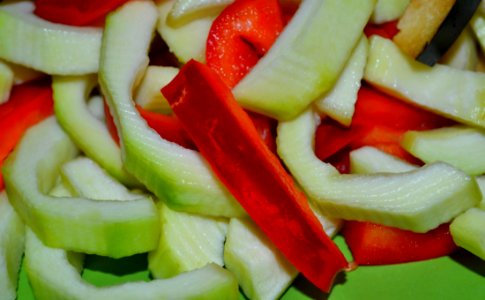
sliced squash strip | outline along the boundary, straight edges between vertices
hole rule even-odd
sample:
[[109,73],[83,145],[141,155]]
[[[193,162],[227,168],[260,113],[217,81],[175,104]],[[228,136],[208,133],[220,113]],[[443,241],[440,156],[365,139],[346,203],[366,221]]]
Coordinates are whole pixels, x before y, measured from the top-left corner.
[[53,80],[54,106],[57,119],[59,123],[81,150],[88,156],[94,160],[110,173],[114,177],[122,183],[131,186],[140,185],[132,175],[126,172],[123,166],[120,149],[111,137],[105,124],[99,120],[88,110],[87,101],[90,93],[97,83],[97,76],[56,76]]
[[34,2],[23,0],[7,3],[0,5],[0,47],[0,58],[10,62],[18,64],[50,74],[69,75],[96,73],[98,69],[102,30],[98,28],[84,28],[51,23],[33,15]]
[[316,98],[332,88],[362,35],[364,27],[368,21],[374,7],[375,1],[306,0],[302,2],[298,10],[270,49],[258,62],[252,69],[233,89],[234,94],[239,103],[245,108],[270,116],[279,120],[289,120],[301,113]]
[[0,288],[2,299],[8,300],[12,300],[16,299],[16,295],[19,271],[21,266],[21,260],[24,252],[25,236],[25,227],[22,221],[18,216],[14,209],[10,204],[6,193],[4,191],[0,193]]
[[278,152],[293,175],[308,195],[312,199],[331,216],[339,217],[345,219],[369,221],[418,232],[425,232],[436,227],[442,223],[447,222],[462,212],[478,203],[481,198],[481,193],[475,180],[461,171],[443,163],[430,164],[417,170],[398,174],[384,173],[369,175],[340,175],[334,167],[319,160],[316,156],[313,149],[314,134],[320,118],[309,110],[293,120],[279,123],[277,140]]
[[378,88],[405,101],[462,123],[476,126],[485,127],[485,74],[471,71],[461,70],[444,65],[437,64],[431,67],[416,61],[401,51],[392,41],[373,35],[370,39],[369,57],[364,74],[365,80]]
[[62,130],[53,116],[28,130],[16,149],[5,162],[4,175],[7,192],[13,205],[20,216],[47,245],[77,251],[115,257],[120,257],[148,251],[156,247],[159,233],[158,220],[158,214],[153,200],[145,195],[136,200],[128,201],[99,201],[82,198],[51,197],[46,195],[56,183],[61,165],[77,156],[78,150],[68,136]]
[[156,7],[152,2],[136,1],[124,6],[114,14],[108,16],[102,45],[99,79],[104,94],[109,105],[121,138],[122,153],[126,170],[137,177],[142,183],[160,199],[164,200],[173,209],[206,215],[225,216],[240,216],[246,214],[239,204],[218,180],[199,153],[163,139],[145,123],[137,111],[131,97],[133,87],[136,81],[137,75],[144,72],[148,59],[147,54],[158,16]]
[[25,265],[29,280],[36,298],[40,300],[61,299],[89,299],[98,300],[163,299],[237,299],[239,295],[237,282],[231,273],[214,264],[207,265],[203,268],[168,279],[162,280],[155,280],[148,282],[131,282],[118,285],[103,287],[96,287],[84,281],[80,276],[84,258],[83,254],[70,252],[60,249],[56,249],[45,246],[32,230],[27,230]]

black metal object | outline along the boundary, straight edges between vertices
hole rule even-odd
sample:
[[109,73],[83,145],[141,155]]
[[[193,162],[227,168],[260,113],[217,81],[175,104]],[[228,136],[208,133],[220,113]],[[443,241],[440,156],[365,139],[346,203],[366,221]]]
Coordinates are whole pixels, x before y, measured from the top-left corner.
[[480,4],[481,0],[457,0],[435,35],[430,42],[418,56],[416,59],[421,62],[426,64],[432,66],[443,56],[467,25]]

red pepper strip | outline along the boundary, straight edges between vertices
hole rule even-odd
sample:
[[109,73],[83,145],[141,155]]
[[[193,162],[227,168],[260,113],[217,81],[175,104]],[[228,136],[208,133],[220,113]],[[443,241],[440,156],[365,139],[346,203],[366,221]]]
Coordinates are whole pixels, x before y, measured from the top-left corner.
[[443,224],[435,229],[425,233],[418,233],[365,222],[349,221],[345,223],[342,232],[349,247],[356,263],[360,265],[381,265],[403,263],[430,259],[451,254],[457,247],[454,243],[449,231],[449,224]]
[[389,95],[379,91],[372,87],[363,84],[358,93],[358,99],[356,103],[355,112],[352,121],[352,126],[360,126],[369,127],[382,126],[391,127],[396,129],[413,130],[426,130],[438,127],[451,125],[451,121],[435,114],[404,102]]
[[277,0],[237,0],[224,9],[214,21],[210,29],[207,40],[206,51],[206,59],[207,63],[222,79],[231,88],[235,86],[249,71],[268,50],[272,45],[283,28],[283,18],[280,6]]
[[376,147],[388,153],[409,161],[413,163],[420,163],[400,146],[401,136],[408,130],[423,130],[452,125],[452,121],[419,108],[410,105],[363,84],[359,91],[354,116],[350,127],[346,128],[328,119],[324,119],[317,130],[315,142],[315,153],[323,162],[332,160],[339,166],[339,161],[333,160],[331,156],[337,154],[341,151],[349,151],[367,145]]
[[[186,148],[192,149],[196,148],[190,137],[186,133],[178,119],[174,116],[171,116],[149,111],[137,105],[136,107],[141,116],[146,120],[147,124],[159,134],[163,138],[167,140],[178,144]],[[119,138],[115,123],[107,105],[106,101],[104,106],[106,123],[111,136],[119,145]]]
[[302,1],[298,0],[279,0],[283,16],[284,23],[285,25],[290,22],[292,18],[298,9]]
[[113,140],[119,145],[120,140],[119,137],[115,123],[112,115],[106,102],[105,100],[104,102],[104,113],[106,125],[109,132]]
[[286,171],[278,159],[261,140],[251,120],[242,108],[236,102],[230,90],[214,71],[207,66],[191,59],[181,70],[172,82],[162,89],[163,94],[203,155],[219,178],[268,237],[311,282],[324,291],[329,291],[336,273],[349,266],[345,258],[333,242],[325,233],[309,206],[305,195],[297,189],[291,177]]
[[52,22],[75,26],[102,26],[106,15],[129,0],[106,0],[102,1],[88,0],[35,0],[35,7],[34,14],[44,19]]
[[[20,140],[27,129],[44,119],[53,114],[53,107],[52,90],[49,81],[43,80],[23,84],[13,87],[8,101],[0,105],[0,168],[4,161]],[[0,171],[0,191],[4,188],[3,178]]]
[[[136,107],[142,117],[146,120],[147,124],[159,134],[162,138],[176,143],[186,148],[196,150],[196,147],[191,139],[185,131],[180,122],[175,116],[169,116],[146,110],[139,106]],[[272,152],[276,153],[276,144],[275,140],[276,120],[254,113],[248,113],[252,120],[262,140]],[[106,123],[108,129],[111,136],[116,143],[119,144],[119,138],[115,123],[107,105],[105,103],[104,107]]]
[[315,134],[315,145],[316,143],[315,154],[320,160],[325,161],[343,149],[349,147],[354,140],[358,140],[365,132],[360,128],[354,128],[350,129],[329,118],[325,118],[318,127]]
[[182,126],[179,120],[174,116],[170,115],[166,115],[154,112],[149,111],[137,106],[138,112],[139,110],[141,116],[145,119],[148,125],[156,131],[159,135],[165,139],[176,143],[186,148],[192,149],[196,149],[195,145]]
[[403,134],[408,130],[402,129],[396,129],[391,127],[379,126],[375,126],[377,127],[367,128],[366,132],[358,138],[354,140],[350,143],[350,149],[356,149],[365,146],[372,146],[381,150],[387,153],[414,164],[421,165],[422,163],[420,160],[414,157],[401,147],[401,141]]
[[275,139],[276,133],[277,121],[273,119],[263,115],[252,112],[247,111],[247,112],[253,123],[259,135],[262,140],[270,150],[274,153],[276,153],[276,143]]
[[388,39],[392,39],[399,31],[397,27],[397,22],[399,21],[395,20],[397,21],[392,21],[381,24],[367,24],[364,30],[365,35],[368,37],[375,34]]

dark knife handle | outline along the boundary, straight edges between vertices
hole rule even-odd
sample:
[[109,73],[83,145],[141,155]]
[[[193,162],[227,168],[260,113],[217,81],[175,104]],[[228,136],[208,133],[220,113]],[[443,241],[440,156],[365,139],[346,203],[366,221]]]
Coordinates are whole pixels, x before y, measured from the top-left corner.
[[417,60],[430,66],[432,66],[444,55],[467,25],[477,9],[481,1],[479,0],[457,0],[455,4],[451,9],[449,13],[430,42],[418,56],[416,59]]

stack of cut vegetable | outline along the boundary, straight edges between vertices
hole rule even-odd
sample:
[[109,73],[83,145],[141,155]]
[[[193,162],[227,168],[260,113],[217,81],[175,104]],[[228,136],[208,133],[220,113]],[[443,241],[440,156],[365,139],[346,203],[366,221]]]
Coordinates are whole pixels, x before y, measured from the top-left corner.
[[[485,210],[481,190],[485,188],[485,60],[485,10],[475,2],[459,36],[432,67],[421,62],[443,25],[458,9],[459,1],[387,0],[118,0],[102,1],[21,0],[0,2],[0,299],[236,299],[319,298],[340,299],[385,298],[485,296]],[[432,288],[434,278],[441,286]],[[475,273],[466,267],[474,263]]]

